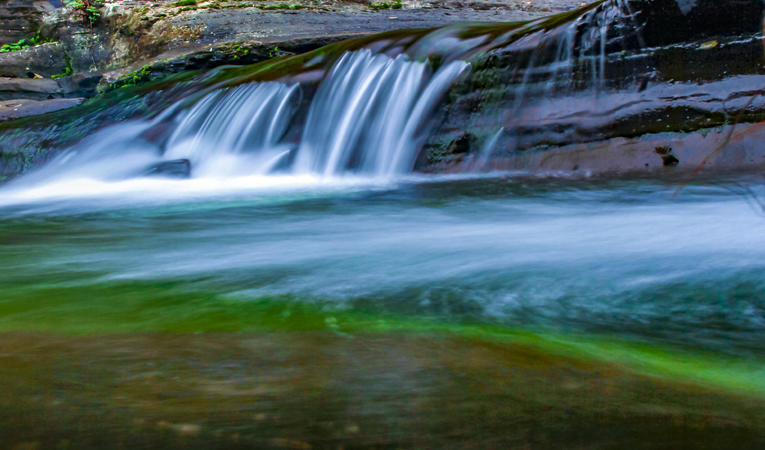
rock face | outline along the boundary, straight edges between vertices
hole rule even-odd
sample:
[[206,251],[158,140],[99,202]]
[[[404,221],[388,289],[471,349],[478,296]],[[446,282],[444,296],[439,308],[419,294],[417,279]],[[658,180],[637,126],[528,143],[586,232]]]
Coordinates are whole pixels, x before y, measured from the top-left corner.
[[0,45],[17,42],[21,39],[28,38],[38,30],[39,30],[43,22],[42,17],[45,12],[51,11],[62,6],[62,0],[0,0],[0,23],[2,26],[0,29]]
[[43,100],[19,99],[0,101],[0,121],[9,120],[28,116],[37,115],[69,108],[76,106],[82,103],[85,98],[61,98],[57,99]]
[[701,39],[734,33],[747,33],[761,31],[763,24],[763,2],[759,0],[628,0],[633,11],[639,11],[643,25],[642,34],[646,44],[651,47],[667,45],[673,43]]
[[64,73],[67,67],[65,46],[59,42],[51,42],[24,49],[16,52],[0,53],[0,76],[5,77],[11,77],[28,78],[36,75],[48,78],[52,76]]
[[[426,156],[419,159],[418,169],[427,171],[464,170],[472,168],[483,145],[501,129],[491,154],[497,167],[531,170],[556,170],[551,161],[562,162],[558,147],[580,145],[571,163],[561,163],[557,170],[569,172],[590,166],[590,173],[637,171],[679,167],[692,168],[701,161],[697,154],[692,158],[666,157],[670,164],[653,164],[661,161],[654,150],[699,130],[709,130],[735,122],[757,122],[765,119],[765,78],[762,65],[763,47],[760,37],[764,4],[759,0],[706,1],[631,0],[632,13],[622,21],[634,25],[626,27],[618,23],[612,25],[601,48],[599,40],[590,53],[574,48],[572,56],[561,58],[569,41],[552,39],[546,44],[524,48],[516,44],[487,53],[473,61],[473,69],[466,78],[452,89],[440,128],[431,137],[425,148]],[[610,148],[614,156],[604,165],[603,154],[580,151],[595,143],[663,134],[663,140],[646,144],[641,158],[620,157],[621,153],[611,144],[598,148]],[[467,131],[478,138],[469,155],[455,158],[453,150]],[[717,144],[708,139],[697,142],[699,152],[711,153]],[[572,41],[578,47],[578,37],[588,32],[578,27]],[[720,20],[715,19],[726,10],[736,11]],[[760,159],[747,156],[743,159],[752,162]],[[585,155],[592,155],[593,161],[584,161]],[[668,139],[666,133],[675,133],[674,139]]]
[[[415,169],[422,171],[459,171],[496,168],[588,174],[656,170],[689,170],[730,139],[737,139],[738,150],[707,166],[731,167],[760,165],[763,159],[740,144],[757,142],[758,128],[754,125],[745,136],[717,132],[735,123],[754,123],[765,120],[765,105],[761,34],[762,2],[758,0],[728,0],[716,2],[685,0],[632,0],[628,2],[594,3],[585,11],[532,23],[513,39],[518,24],[489,25],[474,29],[462,29],[460,38],[475,37],[473,41],[500,43],[490,49],[459,54],[459,58],[470,60],[471,70],[449,91],[426,140]],[[309,102],[327,68],[306,71],[300,56],[265,65],[266,76],[257,68],[222,68],[190,81],[190,76],[170,82],[140,83],[161,78],[170,73],[214,67],[233,61],[256,62],[278,55],[277,50],[255,39],[246,43],[209,45],[204,49],[155,61],[125,79],[129,88],[117,89],[101,97],[102,107],[89,103],[83,115],[59,128],[57,123],[23,130],[7,125],[0,136],[0,152],[16,154],[13,169],[2,168],[9,176],[48,158],[55,148],[64,148],[98,126],[124,118],[153,114],[184,94],[232,80],[226,74],[237,73],[241,82],[279,79],[301,82],[304,97],[286,137],[293,142],[299,140]],[[57,80],[6,80],[7,91],[54,97],[79,96],[94,89],[98,75],[88,78],[80,74]],[[425,39],[425,32],[408,32],[371,39],[366,45],[391,46],[397,53],[416,46],[411,42],[448,42],[439,31]],[[188,161],[173,161],[166,167],[152,167],[154,173],[188,176]],[[747,14],[746,20],[721,20],[716,26],[705,27],[727,8],[739,8]],[[278,51],[305,51],[317,42],[292,40]],[[428,60],[435,69],[443,62],[444,55],[427,54]],[[173,82],[183,79],[185,83],[175,92]]]

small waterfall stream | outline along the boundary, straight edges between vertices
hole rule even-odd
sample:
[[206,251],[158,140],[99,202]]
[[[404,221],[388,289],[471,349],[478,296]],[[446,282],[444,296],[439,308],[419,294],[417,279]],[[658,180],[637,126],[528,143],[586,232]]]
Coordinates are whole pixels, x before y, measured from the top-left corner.
[[[185,176],[195,178],[265,175],[275,172],[326,177],[354,174],[385,179],[411,172],[422,147],[439,115],[439,107],[447,92],[461,76],[471,71],[470,59],[495,49],[531,55],[520,59],[516,70],[521,77],[516,86],[506,86],[513,96],[514,114],[528,122],[539,98],[551,97],[582,88],[598,91],[604,87],[606,40],[611,27],[630,20],[626,2],[613,0],[589,10],[567,22],[553,26],[541,19],[519,27],[509,25],[508,31],[492,36],[492,32],[477,35],[468,28],[457,26],[438,29],[416,38],[407,37],[370,43],[368,47],[344,53],[331,63],[318,87],[287,79],[267,82],[224,83],[190,105],[183,99],[153,120],[114,125],[75,146],[37,173],[17,181],[21,183],[37,179],[60,180],[75,176],[108,181],[150,175]],[[483,146],[479,162],[471,167],[476,171],[488,161],[502,134],[513,134],[515,128],[497,124]]]
[[314,172],[326,175],[337,175],[351,169],[379,176],[393,175],[407,172],[412,169],[419,140],[418,136],[422,123],[451,84],[469,65],[461,61],[452,62],[442,67],[434,75],[425,62],[411,62],[403,54],[393,59],[383,55],[373,55],[368,49],[355,53],[345,54],[335,65],[326,81],[322,84],[310,109],[304,135],[300,145],[296,170],[303,172]]
[[[431,113],[454,80],[470,67],[464,61],[452,61],[435,71],[425,62],[412,61],[403,54],[393,58],[366,50],[346,53],[337,61],[311,101],[305,125],[295,124],[297,109],[301,103],[302,89],[301,83],[255,82],[211,92],[185,110],[181,102],[151,121],[139,121],[112,126],[84,141],[41,170],[19,181],[63,180],[69,177],[83,177],[109,181],[154,174],[179,175],[166,169],[181,161],[190,169],[190,177],[216,177],[266,175],[278,168],[284,173],[329,177],[355,172],[374,177],[390,177],[411,171]],[[298,142],[287,142],[284,134],[295,125],[304,131]]]
[[182,115],[167,143],[164,158],[171,160],[188,159],[198,175],[213,175],[267,173],[289,149],[279,145],[280,141],[294,115],[299,97],[299,85],[287,86],[280,83],[252,83],[227,90],[214,92],[208,95]]
[[[470,155],[451,166],[445,163],[445,171],[477,172],[495,169],[494,163],[519,151],[609,137],[600,131],[648,112],[682,108],[723,115],[738,97],[727,100],[716,92],[730,86],[712,79],[701,86],[678,83],[650,86],[651,67],[628,62],[630,58],[650,60],[642,34],[644,23],[627,0],[607,0],[593,3],[573,13],[524,23],[455,25],[432,30],[380,35],[343,48],[313,52],[275,77],[257,75],[259,68],[240,70],[234,75],[197,88],[153,119],[122,123],[103,129],[71,147],[44,167],[10,183],[18,185],[81,177],[109,181],[160,175],[191,178],[217,178],[282,174],[328,178],[349,175],[388,180],[411,172],[436,149],[436,160],[453,151],[452,143],[465,142],[456,152]],[[734,84],[747,91],[760,80],[743,78]]]

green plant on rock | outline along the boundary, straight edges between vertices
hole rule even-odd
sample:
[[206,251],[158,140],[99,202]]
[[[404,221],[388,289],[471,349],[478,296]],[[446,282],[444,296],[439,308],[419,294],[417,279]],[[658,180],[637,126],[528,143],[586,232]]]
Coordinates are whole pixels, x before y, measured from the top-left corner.
[[50,79],[56,79],[66,77],[72,74],[72,70],[71,66],[66,66],[63,73],[59,74],[52,75]]
[[29,48],[42,43],[45,42],[41,37],[40,31],[38,30],[33,37],[28,39],[24,38],[15,43],[2,45],[0,48],[0,53],[6,53],[13,52]]
[[370,3],[370,7],[376,10],[387,9],[401,9],[403,6],[403,4],[399,2],[392,3],[385,2],[381,3]]
[[72,74],[73,73],[71,57],[68,53],[67,55],[66,53],[65,58],[66,65],[63,73],[57,74],[51,76],[51,79],[56,79],[66,77]]
[[247,48],[242,47],[238,44],[233,47],[234,57],[235,60],[248,55],[251,51]]
[[196,0],[179,0],[175,2],[171,5],[178,7],[185,6],[194,6],[198,3],[197,2]]
[[103,5],[100,1],[94,0],[66,0],[65,5],[73,10],[86,22],[92,27],[97,23],[101,16],[100,9]]

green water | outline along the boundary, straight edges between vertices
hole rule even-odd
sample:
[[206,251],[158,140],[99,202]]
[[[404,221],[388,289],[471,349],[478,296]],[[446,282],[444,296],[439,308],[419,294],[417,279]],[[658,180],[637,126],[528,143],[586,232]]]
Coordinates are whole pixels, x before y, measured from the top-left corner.
[[405,332],[454,334],[477,339],[529,343],[545,351],[625,364],[642,373],[697,381],[736,390],[765,392],[761,379],[765,282],[762,277],[765,222],[750,200],[734,193],[723,183],[690,186],[679,200],[671,200],[672,186],[653,181],[602,182],[598,183],[514,181],[510,179],[439,180],[431,179],[386,183],[347,179],[292,187],[275,177],[272,186],[259,182],[247,188],[225,192],[198,190],[189,193],[180,180],[153,192],[124,185],[105,193],[84,192],[61,199],[55,189],[33,198],[11,190],[5,209],[0,246],[0,330],[72,334],[318,331],[343,334]]
[[[583,182],[502,178],[323,179],[273,176],[220,180],[133,180],[114,182],[68,179],[61,183],[8,185],[0,190],[0,371],[6,394],[0,401],[0,432],[13,448],[236,448],[443,447],[646,448],[689,446],[756,448],[765,441],[761,425],[765,420],[763,266],[765,219],[755,197],[763,188],[751,179],[698,182],[673,200],[674,183],[657,180]],[[751,196],[739,195],[744,182]]]

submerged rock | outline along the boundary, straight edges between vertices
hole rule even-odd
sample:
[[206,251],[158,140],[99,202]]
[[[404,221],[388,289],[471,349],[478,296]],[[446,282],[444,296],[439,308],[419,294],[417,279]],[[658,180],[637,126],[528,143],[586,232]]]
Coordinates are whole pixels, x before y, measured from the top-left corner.
[[145,176],[160,176],[178,178],[189,178],[191,174],[191,162],[187,159],[180,159],[176,160],[166,161],[153,165],[143,172]]

